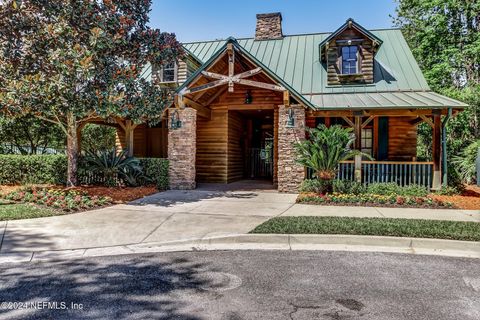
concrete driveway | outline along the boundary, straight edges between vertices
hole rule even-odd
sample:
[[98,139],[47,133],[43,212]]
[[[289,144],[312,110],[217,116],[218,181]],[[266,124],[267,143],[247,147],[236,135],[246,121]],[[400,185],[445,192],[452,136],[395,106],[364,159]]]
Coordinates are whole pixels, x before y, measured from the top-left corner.
[[0,239],[3,239],[0,246],[0,253],[59,250],[104,247],[120,245],[193,239],[215,236],[222,236],[246,233],[261,223],[288,210],[294,203],[296,195],[288,194],[280,194],[275,191],[262,189],[246,191],[241,188],[235,191],[225,190],[217,186],[211,185],[191,191],[169,191],[156,194],[136,201],[130,204],[120,205],[93,211],[46,218],[0,222]]

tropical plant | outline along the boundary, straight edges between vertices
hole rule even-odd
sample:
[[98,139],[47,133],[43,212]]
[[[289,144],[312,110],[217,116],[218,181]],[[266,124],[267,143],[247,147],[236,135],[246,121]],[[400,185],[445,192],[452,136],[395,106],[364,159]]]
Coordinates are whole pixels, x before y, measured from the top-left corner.
[[356,154],[371,158],[370,156],[359,151],[351,148],[355,140],[355,136],[352,132],[352,128],[344,128],[339,125],[335,125],[328,127],[321,123],[317,128],[307,128],[310,139],[305,140],[294,144],[297,155],[296,162],[302,165],[313,170],[319,179],[331,182],[335,178],[337,171],[339,162],[353,158]]
[[105,150],[94,153],[89,151],[85,157],[86,169],[96,175],[100,176],[106,186],[114,186],[118,184],[118,180],[134,181],[131,178],[134,172],[142,172],[140,161],[136,158],[127,156],[129,151],[125,150],[119,153],[114,149],[110,150]]
[[462,153],[458,156],[453,157],[452,161],[455,165],[457,171],[463,181],[469,184],[476,181],[476,160],[479,153],[480,147],[480,140],[477,140],[465,148]]

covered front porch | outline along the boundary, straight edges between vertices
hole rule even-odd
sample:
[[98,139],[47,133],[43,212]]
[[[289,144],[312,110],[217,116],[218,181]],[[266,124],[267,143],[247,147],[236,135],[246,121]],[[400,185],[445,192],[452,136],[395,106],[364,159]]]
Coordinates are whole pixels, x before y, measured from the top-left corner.
[[[459,111],[448,108],[442,109],[386,109],[376,108],[374,109],[307,111],[306,123],[308,127],[314,127],[324,123],[327,127],[334,124],[352,128],[356,138],[355,148],[371,156],[373,160],[360,157],[339,164],[337,179],[353,180],[367,184],[381,182],[392,182],[403,186],[413,184],[421,185],[429,189],[439,189],[447,180],[446,164],[446,148],[444,138],[445,126],[449,118]],[[417,127],[422,122],[427,123],[432,129],[432,157],[426,161],[418,161],[417,156]],[[307,170],[307,178],[313,177],[313,173]]]

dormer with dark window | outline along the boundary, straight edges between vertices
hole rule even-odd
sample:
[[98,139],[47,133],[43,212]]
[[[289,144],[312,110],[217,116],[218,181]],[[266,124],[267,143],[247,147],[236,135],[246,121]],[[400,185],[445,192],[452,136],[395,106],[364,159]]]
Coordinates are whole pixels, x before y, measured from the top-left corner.
[[374,57],[382,42],[381,40],[358,24],[352,19],[348,19],[344,25],[343,25],[324,40],[320,45],[320,59],[325,64],[327,71],[327,79],[328,85],[359,84],[366,84],[373,83],[374,69]]

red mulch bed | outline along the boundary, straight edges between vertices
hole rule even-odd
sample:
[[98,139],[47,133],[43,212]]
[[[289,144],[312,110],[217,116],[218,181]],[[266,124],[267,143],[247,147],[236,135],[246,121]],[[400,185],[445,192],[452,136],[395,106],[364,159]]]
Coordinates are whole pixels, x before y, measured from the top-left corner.
[[[154,193],[158,192],[155,186],[129,187],[118,187],[90,186],[79,186],[71,189],[87,192],[90,196],[108,196],[112,198],[115,203],[122,203],[132,201]],[[0,185],[0,194],[6,194],[21,188],[21,186],[12,186]],[[62,186],[45,186],[48,187],[58,189],[66,189]]]
[[93,186],[79,186],[71,189],[81,191],[85,191],[91,196],[107,196],[113,199],[114,202],[118,203],[122,203],[132,201],[154,193],[159,192],[155,186],[128,187],[115,187]]
[[449,196],[437,195],[432,194],[432,197],[445,202],[449,202],[453,204],[456,208],[470,210],[480,210],[480,187],[475,186],[471,185],[465,188],[464,192],[460,195]]

